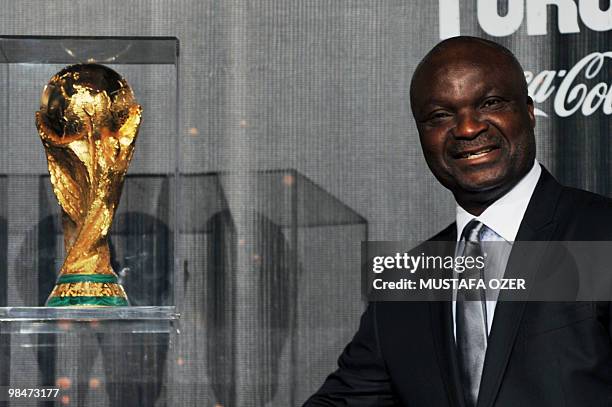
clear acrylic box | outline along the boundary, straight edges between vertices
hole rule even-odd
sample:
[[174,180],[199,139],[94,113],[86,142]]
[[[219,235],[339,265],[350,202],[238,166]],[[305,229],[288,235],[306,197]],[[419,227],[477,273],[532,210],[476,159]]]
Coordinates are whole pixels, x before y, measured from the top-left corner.
[[[181,196],[183,219],[181,226],[181,245],[186,254],[183,270],[185,274],[184,306],[181,310],[181,337],[176,346],[177,355],[189,362],[173,370],[177,388],[190,391],[175,394],[172,405],[273,406],[299,406],[329,372],[330,362],[337,359],[337,341],[353,333],[343,331],[347,320],[357,320],[361,312],[360,291],[360,243],[367,238],[367,221],[335,197],[293,168],[263,171],[223,172],[182,175]],[[356,301],[344,300],[352,292]]]
[[[72,399],[72,405],[148,405],[159,398],[165,382],[165,363],[179,316],[176,307],[175,287],[177,195],[178,143],[178,39],[169,37],[128,38],[124,37],[58,37],[0,36],[0,82],[2,86],[0,109],[2,116],[0,144],[0,357],[5,368],[0,377],[0,386],[22,387],[61,386],[65,399],[55,401],[58,405]],[[143,110],[140,130],[110,234],[112,265],[127,293],[131,306],[90,308],[43,307],[65,258],[60,209],[50,183],[45,152],[34,123],[34,114],[38,110],[43,89],[53,75],[68,65],[94,62],[109,66],[127,80]],[[0,402],[18,405],[39,405],[40,400]]]
[[0,37],[1,64],[0,79],[4,85],[0,105],[2,116],[0,144],[0,219],[0,226],[6,229],[5,271],[1,273],[0,306],[17,307],[34,307],[43,305],[64,259],[63,237],[60,208],[51,188],[45,154],[34,124],[34,112],[38,109],[43,88],[54,74],[64,67],[75,63],[94,62],[109,66],[126,79],[143,109],[142,123],[110,235],[113,267],[122,279],[132,306],[174,306],[174,286],[176,203],[176,174],[178,166],[178,40],[174,38],[24,37]]

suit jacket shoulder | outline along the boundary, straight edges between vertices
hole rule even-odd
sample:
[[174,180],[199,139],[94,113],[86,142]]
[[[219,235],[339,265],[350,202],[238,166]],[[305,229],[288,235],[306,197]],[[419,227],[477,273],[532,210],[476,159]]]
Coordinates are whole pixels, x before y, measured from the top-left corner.
[[[563,241],[599,241],[612,240],[612,199],[598,194],[575,188],[563,186],[542,166],[542,173],[531,199],[523,220],[522,219],[523,229],[537,229],[548,222],[554,222],[556,229],[552,236],[552,240]],[[454,222],[426,241],[456,241],[456,225]],[[528,240],[534,234],[518,232],[517,240]]]
[[456,224],[457,223],[453,222],[435,235],[426,240],[429,241],[455,241],[456,239]]
[[612,240],[612,199],[593,193],[575,188],[565,187],[561,187],[561,191],[556,212],[559,228],[556,235],[558,236],[557,240],[568,240],[581,241],[590,240],[595,241]]

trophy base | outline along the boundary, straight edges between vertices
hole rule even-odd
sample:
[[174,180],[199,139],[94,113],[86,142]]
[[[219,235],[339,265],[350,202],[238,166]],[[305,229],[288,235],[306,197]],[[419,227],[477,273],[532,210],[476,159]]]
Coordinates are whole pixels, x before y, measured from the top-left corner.
[[96,297],[85,296],[81,297],[53,297],[48,299],[45,306],[52,307],[95,307],[118,306],[129,306],[129,303],[126,298],[120,297]]
[[66,274],[59,277],[55,286],[46,303],[47,307],[62,307],[67,306],[90,307],[123,306],[130,306],[123,287],[118,283],[116,275],[112,274]]

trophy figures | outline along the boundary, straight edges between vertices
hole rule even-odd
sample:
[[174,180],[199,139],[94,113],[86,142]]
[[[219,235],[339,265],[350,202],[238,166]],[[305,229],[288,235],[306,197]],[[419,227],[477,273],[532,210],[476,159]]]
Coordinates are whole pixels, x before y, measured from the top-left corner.
[[66,256],[54,288],[47,300],[47,306],[118,306],[129,305],[125,292],[111,266],[108,234],[116,208],[119,202],[124,178],[132,156],[141,119],[141,108],[136,102],[132,91],[125,80],[110,68],[96,64],[80,64],[67,67],[53,76],[43,91],[40,110],[36,114],[36,125],[46,153],[52,186],[62,210],[62,218]]

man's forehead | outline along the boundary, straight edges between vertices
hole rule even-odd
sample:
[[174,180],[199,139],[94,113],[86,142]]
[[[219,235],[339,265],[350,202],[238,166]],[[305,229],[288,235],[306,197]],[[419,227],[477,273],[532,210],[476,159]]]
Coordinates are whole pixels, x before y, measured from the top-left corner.
[[485,63],[475,63],[471,61],[454,60],[446,65],[441,65],[433,66],[419,75],[417,86],[420,90],[418,93],[422,96],[432,96],[441,93],[460,95],[464,93],[485,92],[494,88],[499,90],[510,87],[516,87],[516,81],[512,74],[505,71],[495,64]]
[[420,93],[424,91],[431,91],[434,86],[446,86],[445,82],[453,81],[459,78],[476,80],[478,78],[488,81],[509,83],[513,86],[521,87],[521,83],[525,78],[521,67],[512,57],[489,47],[485,47],[483,52],[476,50],[468,50],[464,48],[457,48],[449,49],[447,53],[441,51],[427,56],[418,66],[413,76],[411,90]]
[[467,68],[494,69],[503,69],[512,70],[516,68],[513,60],[509,56],[498,50],[493,48],[480,46],[471,48],[464,45],[442,50],[427,56],[419,65],[415,74],[420,73],[426,74],[431,73],[439,74],[460,71]]

